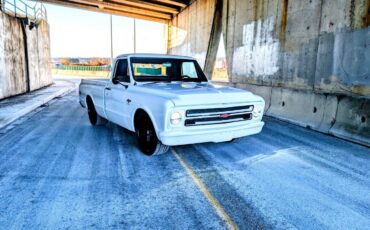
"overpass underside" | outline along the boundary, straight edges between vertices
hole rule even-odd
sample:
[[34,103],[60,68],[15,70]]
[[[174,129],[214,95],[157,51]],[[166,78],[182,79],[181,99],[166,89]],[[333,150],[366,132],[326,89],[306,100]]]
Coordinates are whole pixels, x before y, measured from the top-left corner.
[[131,17],[153,21],[164,23],[167,23],[176,15],[183,9],[189,5],[190,0],[38,0],[38,2],[48,3],[60,5],[70,7],[93,11],[117,15],[122,16]]

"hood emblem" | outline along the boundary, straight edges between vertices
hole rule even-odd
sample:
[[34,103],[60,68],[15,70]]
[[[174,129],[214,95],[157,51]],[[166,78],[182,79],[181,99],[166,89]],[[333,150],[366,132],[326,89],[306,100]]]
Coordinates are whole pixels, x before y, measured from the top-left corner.
[[220,117],[224,118],[228,118],[230,115],[226,113],[225,114],[221,114]]

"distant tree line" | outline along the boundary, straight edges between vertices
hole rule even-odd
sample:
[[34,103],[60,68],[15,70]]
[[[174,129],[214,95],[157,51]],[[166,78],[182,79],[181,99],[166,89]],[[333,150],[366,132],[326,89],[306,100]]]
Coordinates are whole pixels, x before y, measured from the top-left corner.
[[60,58],[59,63],[59,64],[66,65],[73,65],[92,66],[101,66],[110,65],[111,63],[111,62],[110,58],[92,58],[81,60],[78,58]]

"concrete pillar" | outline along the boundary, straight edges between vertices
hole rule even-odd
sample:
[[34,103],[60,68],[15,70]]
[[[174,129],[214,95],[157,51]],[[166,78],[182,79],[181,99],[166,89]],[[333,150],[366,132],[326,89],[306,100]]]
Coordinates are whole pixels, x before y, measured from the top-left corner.
[[215,63],[217,57],[217,53],[221,35],[222,31],[222,20],[223,4],[223,0],[216,0],[216,4],[213,17],[212,27],[208,45],[208,48],[205,62],[204,71],[209,78],[212,79],[212,75]]

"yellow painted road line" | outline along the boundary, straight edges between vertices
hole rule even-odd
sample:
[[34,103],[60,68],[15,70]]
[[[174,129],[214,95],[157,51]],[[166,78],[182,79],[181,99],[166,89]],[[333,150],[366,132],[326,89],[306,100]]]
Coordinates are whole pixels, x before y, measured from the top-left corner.
[[217,200],[209,191],[205,185],[201,180],[186,162],[181,156],[175,148],[171,148],[172,152],[178,160],[188,173],[195,183],[205,196],[216,211],[219,217],[225,222],[228,229],[230,229],[237,230],[238,228],[234,221],[231,218],[226,212],[219,202]]

